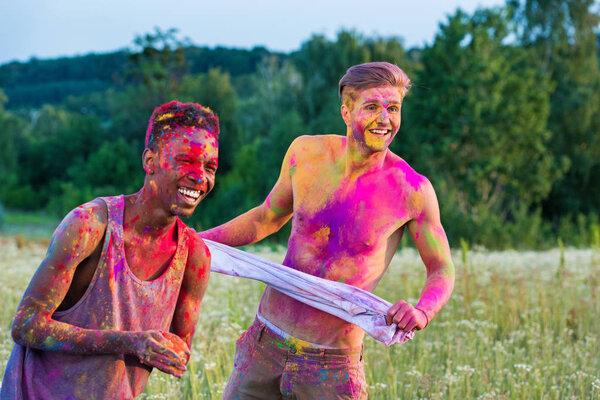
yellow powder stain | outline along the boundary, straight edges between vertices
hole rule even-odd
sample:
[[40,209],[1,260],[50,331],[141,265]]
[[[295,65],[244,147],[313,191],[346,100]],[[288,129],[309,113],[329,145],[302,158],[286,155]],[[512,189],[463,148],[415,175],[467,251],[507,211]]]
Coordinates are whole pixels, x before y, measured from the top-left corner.
[[378,148],[384,146],[385,143],[386,137],[381,137],[374,135],[368,131],[365,131],[365,143],[370,147]]
[[378,148],[384,146],[386,137],[382,137],[372,134],[369,130],[377,127],[376,117],[366,125],[367,127],[364,132],[365,142],[369,147],[373,147]]
[[214,150],[214,146],[211,143],[207,143],[206,146],[206,153],[210,153]]
[[170,118],[171,118],[175,115],[172,113],[167,113],[160,116],[155,120],[160,121]]
[[316,238],[317,239],[325,239],[327,240],[330,234],[330,228],[326,226],[324,227],[312,234],[312,236]]

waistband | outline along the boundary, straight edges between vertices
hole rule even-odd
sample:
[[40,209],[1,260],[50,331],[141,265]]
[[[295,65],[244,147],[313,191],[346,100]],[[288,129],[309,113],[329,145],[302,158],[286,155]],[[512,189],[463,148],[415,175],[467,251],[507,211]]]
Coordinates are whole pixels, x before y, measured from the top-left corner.
[[327,349],[337,349],[334,347],[326,346],[304,341],[300,339],[294,337],[278,327],[269,321],[257,312],[256,317],[258,320],[266,325],[266,327],[278,335],[284,340],[288,340],[289,339],[294,341],[301,342],[305,346],[317,347]]
[[[346,348],[333,348],[311,343],[294,337],[284,332],[286,336],[281,335],[276,331],[272,329],[263,321],[268,321],[263,317],[259,318],[258,315],[248,332],[259,342],[267,340],[274,341],[280,349],[288,351],[292,354],[302,354],[328,356],[346,356],[355,361],[362,361],[363,345],[359,346]],[[283,332],[278,328],[279,331]]]

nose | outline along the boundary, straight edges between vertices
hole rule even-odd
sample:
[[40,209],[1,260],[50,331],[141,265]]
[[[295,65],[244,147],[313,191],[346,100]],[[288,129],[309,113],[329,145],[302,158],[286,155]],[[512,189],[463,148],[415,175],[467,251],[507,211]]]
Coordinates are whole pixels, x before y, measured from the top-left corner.
[[389,114],[387,110],[385,109],[384,109],[380,112],[379,116],[379,120],[383,122],[388,120],[389,118]]
[[197,171],[195,171],[191,173],[190,172],[189,177],[191,180],[200,184],[204,182],[205,181],[204,177],[202,173]]

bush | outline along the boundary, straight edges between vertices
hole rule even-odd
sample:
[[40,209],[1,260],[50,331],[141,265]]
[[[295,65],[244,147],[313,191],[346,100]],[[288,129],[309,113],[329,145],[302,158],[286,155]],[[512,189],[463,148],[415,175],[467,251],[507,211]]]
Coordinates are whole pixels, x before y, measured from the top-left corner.
[[5,219],[5,213],[3,205],[0,202],[0,228],[2,227]]

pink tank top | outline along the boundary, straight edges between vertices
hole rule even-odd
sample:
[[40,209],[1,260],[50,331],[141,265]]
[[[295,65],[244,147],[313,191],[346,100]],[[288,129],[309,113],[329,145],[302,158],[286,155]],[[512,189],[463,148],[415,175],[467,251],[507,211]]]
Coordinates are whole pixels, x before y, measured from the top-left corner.
[[[129,331],[158,330],[169,331],[177,301],[188,254],[188,227],[177,218],[177,248],[171,263],[157,280],[141,281],[132,273],[125,258],[123,236],[123,196],[121,196],[102,198],[107,205],[109,218],[101,257],[88,289],[77,303],[68,310],[54,312],[53,319],[80,327],[92,329]],[[15,344],[5,372],[0,399],[129,399],[141,394],[152,368],[140,363],[138,359],[129,355],[80,355],[64,353],[59,351],[43,351]]]

